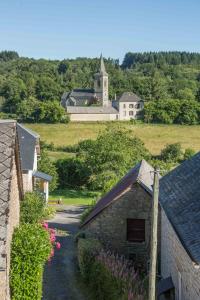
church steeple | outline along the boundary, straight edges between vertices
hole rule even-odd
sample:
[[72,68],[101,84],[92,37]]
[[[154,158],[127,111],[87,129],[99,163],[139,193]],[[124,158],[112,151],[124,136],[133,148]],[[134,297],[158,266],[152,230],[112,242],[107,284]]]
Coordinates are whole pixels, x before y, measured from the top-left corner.
[[100,73],[108,74],[107,73],[105,67],[104,60],[102,55],[101,53],[100,60]]
[[109,105],[108,94],[108,74],[107,74],[103,58],[103,57],[101,53],[100,60],[100,66],[99,73],[95,74],[94,86],[95,92],[97,96],[97,98],[101,101],[103,106],[107,106]]

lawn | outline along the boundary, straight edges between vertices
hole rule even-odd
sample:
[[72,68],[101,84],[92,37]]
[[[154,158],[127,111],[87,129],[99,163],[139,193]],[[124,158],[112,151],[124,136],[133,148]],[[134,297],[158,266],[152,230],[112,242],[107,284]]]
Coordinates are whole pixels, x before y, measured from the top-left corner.
[[50,203],[56,201],[60,199],[62,200],[62,204],[72,205],[87,205],[91,204],[94,200],[96,200],[99,195],[99,193],[86,190],[80,190],[68,189],[64,189],[62,190],[58,190],[50,194],[49,199]]
[[[200,125],[191,126],[181,125],[172,125],[136,124],[136,125],[128,123],[121,122],[120,124],[130,129],[134,134],[142,139],[146,146],[152,154],[159,154],[161,149],[167,144],[171,143],[180,142],[183,148],[192,148],[196,151],[200,151]],[[97,137],[98,132],[102,130],[106,127],[106,123],[100,123],[96,122],[92,123],[72,123],[67,124],[26,124],[26,126],[39,133],[41,137],[41,139],[47,142],[52,142],[56,145],[63,146],[72,145],[76,144],[80,141],[86,139],[93,139]],[[54,156],[59,155],[60,154],[54,154]]]

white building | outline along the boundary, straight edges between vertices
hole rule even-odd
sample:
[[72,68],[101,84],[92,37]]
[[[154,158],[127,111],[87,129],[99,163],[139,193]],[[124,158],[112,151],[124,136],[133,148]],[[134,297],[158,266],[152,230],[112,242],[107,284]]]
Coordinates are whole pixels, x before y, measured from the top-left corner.
[[159,283],[158,290],[159,299],[192,300],[196,300],[200,299],[200,152],[192,158],[188,160],[169,173],[160,180],[160,203],[162,208],[161,219],[161,273],[163,280]]
[[22,172],[23,183],[23,187],[25,192],[32,192],[37,184],[37,188],[42,192],[44,196],[46,201],[48,200],[49,190],[49,183],[53,178],[49,175],[44,173],[37,170],[38,166],[38,161],[40,154],[40,136],[33,131],[17,123],[17,131],[19,143],[20,156]]
[[109,100],[109,85],[108,74],[106,71],[102,55],[101,54],[100,63],[100,68],[99,72],[94,75],[94,89],[75,89],[68,93],[64,93],[61,99],[61,104],[66,110],[66,111],[70,116],[71,121],[104,121],[125,120],[136,119],[141,117],[141,113],[144,107],[144,101],[139,98],[138,96],[131,92],[125,92],[118,100],[112,101]]

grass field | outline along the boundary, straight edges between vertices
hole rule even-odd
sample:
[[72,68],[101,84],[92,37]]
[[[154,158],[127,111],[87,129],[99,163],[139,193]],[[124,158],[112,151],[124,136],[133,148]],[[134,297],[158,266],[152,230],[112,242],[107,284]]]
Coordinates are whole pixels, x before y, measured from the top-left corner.
[[[180,142],[183,148],[192,148],[196,151],[200,151],[200,126],[170,125],[159,125],[139,124],[133,125],[129,123],[119,123],[133,131],[134,134],[142,139],[146,146],[152,154],[159,154],[161,149],[167,144],[171,143]],[[64,146],[77,144],[80,141],[91,138],[92,139],[96,138],[98,132],[102,130],[106,127],[106,123],[72,123],[67,124],[26,124],[26,126],[39,133],[41,137],[41,139],[47,142],[52,142],[58,146]],[[55,159],[66,154],[64,153],[57,153],[51,154],[55,156],[54,160]]]
[[85,190],[63,189],[65,190],[58,190],[50,194],[49,199],[50,203],[58,200],[61,199],[62,203],[62,204],[66,204],[71,205],[71,204],[76,205],[87,205],[91,204],[93,200],[97,198],[99,195],[99,193]]

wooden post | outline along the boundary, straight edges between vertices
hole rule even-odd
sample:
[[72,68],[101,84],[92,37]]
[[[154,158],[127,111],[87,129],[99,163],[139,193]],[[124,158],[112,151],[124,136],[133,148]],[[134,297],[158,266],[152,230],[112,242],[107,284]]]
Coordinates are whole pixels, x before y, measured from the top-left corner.
[[155,300],[156,294],[156,273],[157,267],[156,269],[157,261],[157,234],[158,212],[158,208],[159,188],[159,172],[157,168],[156,168],[154,172],[153,196],[152,205],[152,209],[151,230],[151,249],[150,260],[149,281],[149,300]]

